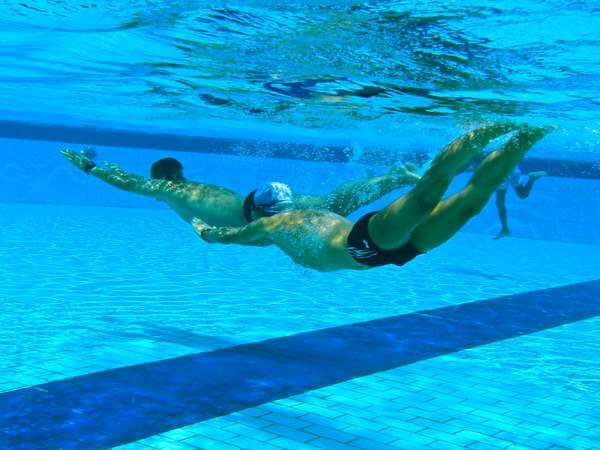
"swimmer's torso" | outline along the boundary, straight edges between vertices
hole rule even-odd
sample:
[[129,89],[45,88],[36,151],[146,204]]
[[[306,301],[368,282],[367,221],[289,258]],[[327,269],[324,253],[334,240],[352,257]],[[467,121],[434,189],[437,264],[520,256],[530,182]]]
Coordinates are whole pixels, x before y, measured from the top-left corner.
[[189,223],[195,216],[212,226],[242,226],[247,223],[243,216],[243,198],[234,191],[218,186],[187,181],[179,182],[163,182],[158,198],[168,204],[180,217]]
[[328,271],[346,268],[364,269],[369,268],[355,261],[348,253],[346,245],[347,236],[352,228],[352,223],[346,219],[333,213],[311,210],[307,211],[295,210],[290,212],[278,214],[277,219],[278,223],[267,234],[267,238],[285,252],[297,263],[306,267],[313,268],[323,271]]

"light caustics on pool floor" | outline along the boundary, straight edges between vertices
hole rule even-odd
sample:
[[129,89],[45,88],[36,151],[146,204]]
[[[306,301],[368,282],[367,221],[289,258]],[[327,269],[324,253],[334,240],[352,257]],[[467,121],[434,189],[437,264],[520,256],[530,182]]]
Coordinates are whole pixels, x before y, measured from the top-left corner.
[[[468,354],[456,377],[467,377],[472,368],[483,365],[505,377],[539,385],[542,392],[571,391],[562,401],[568,406],[587,395],[592,402],[597,390],[597,368],[593,362],[597,339],[594,318],[598,313],[598,254],[593,246],[513,239],[495,242],[485,236],[461,234],[438,251],[404,268],[360,273],[318,274],[297,268],[275,249],[206,248],[186,225],[165,211],[96,208],[7,206],[1,222],[9,240],[0,253],[2,277],[7,280],[0,293],[5,302],[1,339],[14,344],[3,353],[2,398],[6,442],[53,442],[58,446],[106,446],[129,442],[199,422],[210,424],[219,416],[259,405],[268,405],[318,389],[343,388],[349,381],[378,376],[431,361],[447,364],[448,356]],[[493,380],[486,380],[475,391],[492,389]],[[403,407],[417,406],[415,397]],[[22,248],[16,256],[10,249]],[[439,370],[430,379],[443,376]]]
[[435,357],[595,317],[600,315],[600,280],[590,282],[457,305],[305,333],[135,366],[131,366],[50,383],[1,395],[0,400],[4,439],[7,446],[40,445],[67,448],[73,445],[107,448],[308,391]]

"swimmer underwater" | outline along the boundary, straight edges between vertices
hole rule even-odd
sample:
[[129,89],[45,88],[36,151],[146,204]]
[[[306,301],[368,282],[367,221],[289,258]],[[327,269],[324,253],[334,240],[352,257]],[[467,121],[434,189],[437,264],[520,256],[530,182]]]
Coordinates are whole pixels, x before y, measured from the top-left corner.
[[[511,174],[529,149],[555,127],[534,127],[509,124],[492,124],[472,131],[454,140],[439,153],[423,176],[411,190],[382,210],[365,215],[354,224],[345,218],[332,212],[294,208],[291,198],[280,204],[278,213],[265,217],[260,217],[248,224],[237,227],[214,227],[197,217],[192,223],[199,236],[207,242],[214,243],[264,246],[266,242],[277,246],[299,265],[322,271],[346,269],[362,270],[389,264],[401,266],[415,258],[443,244],[461,229],[468,221],[479,213],[494,193]],[[491,141],[510,132],[515,132],[500,148],[490,153],[478,166],[465,188],[444,200],[442,198],[454,177],[464,171],[473,158],[480,154]],[[265,186],[273,199],[278,197],[277,190]]]
[[[152,197],[167,204],[185,221],[190,222],[195,217],[213,226],[243,226],[260,217],[273,215],[278,212],[270,202],[267,194],[253,191],[245,197],[227,188],[210,184],[192,181],[185,178],[182,164],[174,158],[166,158],[156,161],[151,167],[151,178],[147,179],[140,175],[127,172],[114,163],[105,163],[103,167],[97,165],[89,156],[89,152],[77,152],[64,148],[60,153],[75,166],[84,172],[120,189],[147,197]],[[421,179],[413,165],[393,167],[387,174],[341,185],[328,195],[320,196],[301,195],[295,197],[295,207],[301,209],[328,210],[344,217],[363,206],[367,205],[398,188],[414,184]]]

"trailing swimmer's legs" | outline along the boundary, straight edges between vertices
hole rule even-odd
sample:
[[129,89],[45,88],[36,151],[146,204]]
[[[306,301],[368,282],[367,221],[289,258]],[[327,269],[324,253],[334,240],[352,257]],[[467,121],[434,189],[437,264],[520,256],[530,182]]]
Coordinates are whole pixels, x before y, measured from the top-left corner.
[[[506,187],[501,187],[496,192],[496,205],[501,225],[501,230],[494,238],[496,240],[510,235],[511,233],[508,224],[508,218],[506,204],[506,197],[508,190]],[[530,194],[534,184],[539,179],[546,176],[548,174],[543,171],[539,171],[535,172],[528,173],[528,180],[525,184],[519,183],[513,186],[514,191],[520,199],[526,199]]]
[[465,223],[480,212],[491,196],[512,172],[528,150],[537,142],[554,129],[553,127],[523,127],[508,141],[499,149],[487,156],[476,170],[468,184],[463,190],[445,200],[438,203],[431,213],[414,231],[410,240],[415,247],[424,252],[432,249],[444,243],[463,227]]
[[494,139],[516,128],[511,124],[492,124],[472,131],[456,139],[446,146],[433,161],[425,174],[412,190],[376,214],[369,220],[368,227],[369,235],[375,244],[383,249],[395,249],[409,241],[415,228],[422,222],[427,219],[441,199],[454,177],[462,171],[468,165],[472,158],[480,152]]
[[412,166],[406,166],[402,165],[393,168],[385,175],[373,177],[340,185],[332,192],[328,195],[322,198],[320,208],[328,210],[345,217],[362,207],[370,204],[396,189],[406,186],[415,184],[420,180],[420,176],[416,172],[417,168]]

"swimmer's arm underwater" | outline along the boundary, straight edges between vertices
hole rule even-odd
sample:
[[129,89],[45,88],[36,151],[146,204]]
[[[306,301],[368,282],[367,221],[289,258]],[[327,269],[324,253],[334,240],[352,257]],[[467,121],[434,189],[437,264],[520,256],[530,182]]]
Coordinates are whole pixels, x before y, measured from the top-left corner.
[[61,154],[74,165],[86,173],[90,174],[113,186],[126,191],[142,195],[156,197],[160,192],[165,182],[164,180],[147,180],[142,176],[127,172],[117,165],[112,163],[105,163],[105,167],[99,167],[87,156],[83,153],[76,152],[69,149],[62,149]]
[[255,246],[268,246],[272,244],[266,237],[267,233],[267,228],[265,227],[264,220],[260,219],[242,227],[212,227],[207,224],[198,218],[194,218],[191,223],[198,235],[205,241],[210,243],[233,244]]
[[415,184],[420,180],[420,176],[415,172],[419,169],[412,165],[407,165],[394,168],[384,175],[365,179],[358,181],[345,183],[339,186],[327,196],[316,196],[300,195],[296,197],[296,206],[302,209],[326,209],[342,216],[347,216],[362,207],[370,204],[396,189],[406,186]]

